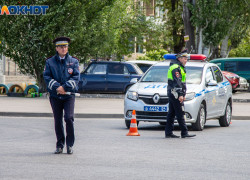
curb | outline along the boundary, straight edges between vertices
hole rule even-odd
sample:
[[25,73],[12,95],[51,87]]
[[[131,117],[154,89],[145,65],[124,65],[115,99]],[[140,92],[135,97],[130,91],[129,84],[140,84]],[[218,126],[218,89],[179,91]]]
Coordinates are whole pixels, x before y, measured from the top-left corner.
[[[53,117],[53,113],[35,113],[19,112],[0,112],[0,116],[15,117]],[[74,116],[74,118],[124,118],[124,115],[122,114],[81,114],[75,113]]]
[[[98,98],[102,99],[100,98],[115,99],[123,99],[125,98],[125,94],[81,94],[80,97],[75,97],[78,98]],[[250,103],[250,99],[233,99],[233,102],[238,103]],[[43,92],[42,97],[47,97],[45,92],[44,94]],[[1,94],[0,96],[1,98]]]
[[[0,116],[15,117],[53,117],[53,113],[36,113],[18,112],[0,112]],[[75,115],[74,113],[74,118],[119,118],[123,119],[124,117],[124,115],[122,114],[82,114],[76,113]],[[250,116],[232,116],[232,120],[250,120]]]
[[250,99],[233,99],[233,102],[242,103],[250,103]]

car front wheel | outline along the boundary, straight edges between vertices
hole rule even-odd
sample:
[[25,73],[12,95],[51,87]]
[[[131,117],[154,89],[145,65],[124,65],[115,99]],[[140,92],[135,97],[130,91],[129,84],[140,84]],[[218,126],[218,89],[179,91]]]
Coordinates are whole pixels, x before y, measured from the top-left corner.
[[[130,128],[130,126],[131,120],[125,120],[125,124],[128,129]],[[137,126],[138,128],[139,121],[137,121]]]
[[206,112],[204,104],[201,104],[199,110],[197,117],[197,118],[196,122],[192,124],[192,129],[196,131],[202,131],[204,128],[206,120]]
[[226,107],[224,116],[221,116],[219,119],[219,123],[221,127],[228,127],[230,125],[232,112],[231,110],[232,110],[230,102],[227,102],[227,106]]

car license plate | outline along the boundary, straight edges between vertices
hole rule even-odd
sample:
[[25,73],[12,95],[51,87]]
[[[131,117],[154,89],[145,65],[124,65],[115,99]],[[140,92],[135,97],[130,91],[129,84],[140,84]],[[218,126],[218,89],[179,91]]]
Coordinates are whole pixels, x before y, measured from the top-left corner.
[[167,107],[155,106],[144,106],[144,111],[148,111],[161,112],[167,112]]

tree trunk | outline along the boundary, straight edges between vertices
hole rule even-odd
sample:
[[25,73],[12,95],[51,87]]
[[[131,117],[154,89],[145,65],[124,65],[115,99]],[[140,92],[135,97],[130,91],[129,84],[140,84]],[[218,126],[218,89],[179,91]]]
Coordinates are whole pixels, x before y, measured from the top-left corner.
[[211,47],[211,50],[212,54],[210,58],[210,60],[217,58],[219,58],[219,47],[218,46],[216,47]]
[[203,38],[202,32],[202,28],[200,28],[199,33],[199,41],[198,50],[198,54],[202,54]]
[[223,40],[222,42],[220,56],[221,58],[225,58],[227,56],[228,42],[229,36],[227,35]]
[[191,12],[187,6],[188,3],[191,3],[191,0],[187,0],[184,4],[183,2],[183,19],[185,30],[185,35],[189,35],[189,41],[186,42],[186,49],[187,47],[190,52],[191,50],[193,51],[189,53],[191,53],[195,52],[195,42],[194,27],[191,23],[190,20],[191,16]]
[[210,47],[208,46],[204,46],[203,51],[202,55],[203,54],[206,55],[208,58]]

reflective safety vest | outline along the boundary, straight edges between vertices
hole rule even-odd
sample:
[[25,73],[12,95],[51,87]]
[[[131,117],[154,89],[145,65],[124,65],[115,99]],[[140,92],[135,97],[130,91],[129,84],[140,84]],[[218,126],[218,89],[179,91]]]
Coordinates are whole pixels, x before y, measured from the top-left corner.
[[186,83],[186,73],[184,69],[184,67],[177,65],[179,64],[174,64],[172,65],[171,65],[168,71],[168,78],[169,80],[173,80],[173,78],[172,71],[177,68],[180,68],[182,79],[183,84],[185,81]]

